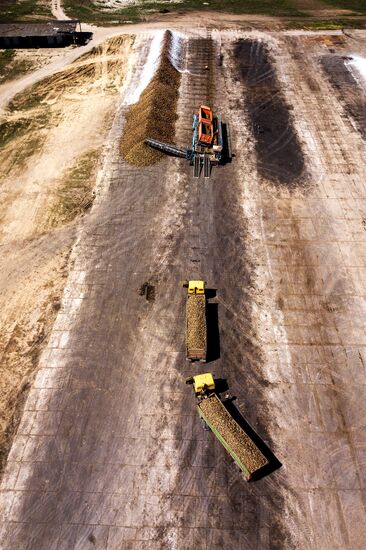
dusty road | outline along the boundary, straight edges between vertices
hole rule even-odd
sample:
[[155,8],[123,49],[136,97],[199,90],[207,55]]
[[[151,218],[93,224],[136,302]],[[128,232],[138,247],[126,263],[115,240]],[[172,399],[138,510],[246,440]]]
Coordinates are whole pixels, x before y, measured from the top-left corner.
[[[166,159],[156,166],[142,170],[127,166],[118,154],[118,138],[123,129],[123,95],[109,139],[97,200],[73,254],[75,261],[51,338],[27,402],[2,483],[2,548],[101,548],[217,548],[360,549],[365,547],[365,364],[364,302],[366,193],[365,188],[365,146],[359,124],[319,61],[323,57],[366,53],[364,34],[357,40],[216,31],[191,35],[185,46],[176,143],[190,143],[192,113],[200,102],[211,101],[230,124],[236,156],[231,164],[214,171],[209,181],[193,180],[191,168],[178,159]],[[178,280],[203,276],[217,292],[218,306],[210,309],[213,330],[218,309],[219,339],[207,369],[226,379],[242,413],[284,466],[256,483],[246,484],[212,434],[203,431],[195,411],[191,387],[184,386],[184,377],[202,368],[187,365],[184,356],[184,295]],[[138,288],[147,280],[155,286],[155,299],[149,302],[139,295]],[[365,90],[352,80],[346,100],[359,102]],[[141,71],[148,51],[142,48],[135,76]]]

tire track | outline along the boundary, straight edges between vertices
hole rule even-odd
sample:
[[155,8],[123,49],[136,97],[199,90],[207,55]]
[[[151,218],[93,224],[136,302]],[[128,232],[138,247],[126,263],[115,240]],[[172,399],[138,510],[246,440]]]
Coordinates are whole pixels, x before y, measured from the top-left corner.
[[[210,288],[217,288],[220,334],[221,358],[203,367],[191,363],[185,367],[182,360],[176,361],[176,367],[184,377],[207,371],[212,371],[216,377],[228,379],[230,387],[244,406],[241,411],[271,446],[271,440],[266,430],[270,413],[267,409],[265,393],[266,384],[261,373],[261,353],[254,342],[251,315],[252,266],[246,251],[247,230],[243,219],[242,196],[238,166],[244,162],[244,158],[224,167],[213,168],[211,180],[194,180],[191,166],[182,166],[187,194],[186,212],[183,217],[184,226],[175,252],[180,270],[173,279],[204,278]],[[264,479],[256,484],[248,484],[243,480],[231,459],[213,435],[203,431],[197,415],[191,388],[186,388],[181,409],[180,433],[186,434],[179,446],[179,462],[182,466],[174,487],[174,494],[182,500],[182,527],[186,527],[188,543],[182,542],[180,548],[189,548],[191,544],[203,549],[221,545],[226,548],[261,548],[270,532],[272,548],[281,548],[287,536],[282,524],[283,498],[275,482],[270,479]],[[187,65],[188,72],[183,77],[177,143],[186,144],[191,138],[191,116],[201,103],[214,105],[224,120],[230,113],[230,96],[226,93],[222,70],[222,58],[218,43],[208,35],[189,39]],[[180,324],[184,331],[184,294],[182,292]],[[205,527],[198,538],[194,533],[198,526]],[[192,500],[194,502],[195,520],[191,519]]]

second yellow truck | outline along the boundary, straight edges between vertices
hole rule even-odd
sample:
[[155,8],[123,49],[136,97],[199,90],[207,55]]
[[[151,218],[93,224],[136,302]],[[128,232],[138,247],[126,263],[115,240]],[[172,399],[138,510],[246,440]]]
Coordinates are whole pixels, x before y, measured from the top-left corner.
[[194,391],[197,401],[197,411],[199,416],[207,426],[214,434],[234,460],[239,467],[243,474],[244,478],[248,481],[264,467],[268,465],[268,460],[263,454],[251,438],[230,414],[220,396],[216,393],[215,382],[212,373],[204,373],[188,378],[185,383],[193,384]]

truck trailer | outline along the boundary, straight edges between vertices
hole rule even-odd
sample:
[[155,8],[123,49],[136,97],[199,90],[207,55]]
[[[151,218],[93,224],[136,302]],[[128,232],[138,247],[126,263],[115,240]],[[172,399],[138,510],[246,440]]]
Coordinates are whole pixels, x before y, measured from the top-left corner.
[[251,479],[253,474],[269,463],[269,462],[249,436],[231,415],[218,395],[215,391],[215,382],[212,373],[206,373],[191,377],[185,382],[193,384],[197,402],[197,408],[198,414],[204,423],[213,433],[231,456],[242,472],[244,477],[248,481]]
[[206,309],[205,281],[199,280],[183,281],[183,286],[187,289],[186,312],[186,358],[190,361],[197,361],[206,362],[207,354],[207,332]]

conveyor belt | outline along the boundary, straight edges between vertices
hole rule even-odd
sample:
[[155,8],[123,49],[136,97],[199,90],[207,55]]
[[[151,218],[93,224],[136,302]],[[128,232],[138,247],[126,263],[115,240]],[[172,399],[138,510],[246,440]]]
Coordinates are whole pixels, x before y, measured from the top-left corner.
[[157,140],[152,139],[148,138],[149,139],[145,139],[145,144],[146,144],[155,149],[159,150],[168,154],[174,156],[182,158],[186,158],[187,153],[185,148],[178,147],[174,145],[164,143]]

